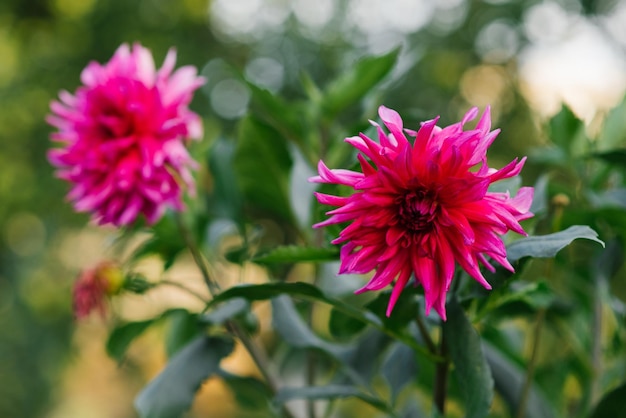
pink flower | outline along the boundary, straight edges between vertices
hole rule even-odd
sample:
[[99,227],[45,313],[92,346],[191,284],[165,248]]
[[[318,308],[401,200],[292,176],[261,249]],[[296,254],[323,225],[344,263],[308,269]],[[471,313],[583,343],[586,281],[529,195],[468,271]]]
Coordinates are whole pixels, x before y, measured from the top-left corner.
[[[513,199],[508,193],[487,192],[493,182],[519,175],[525,161],[516,159],[498,171],[487,166],[486,152],[500,130],[491,131],[490,109],[486,109],[475,129],[463,131],[464,124],[477,116],[478,109],[472,108],[460,122],[442,129],[436,126],[437,118],[423,123],[418,132],[403,129],[403,121],[397,112],[381,105],[378,113],[390,133],[386,134],[376,122],[379,143],[362,134],[345,140],[361,152],[358,156],[362,172],[337,169],[331,170],[320,160],[318,167],[319,175],[309,179],[314,182],[344,185],[353,189],[354,193],[346,197],[315,193],[319,203],[339,207],[327,213],[330,219],[313,226],[319,227],[346,222],[350,223],[332,243],[342,243],[340,273],[367,273],[376,269],[372,279],[356,293],[384,288],[395,280],[387,311],[387,317],[412,274],[424,290],[427,315],[432,307],[446,320],[445,301],[457,264],[487,289],[491,288],[479,269],[479,262],[494,272],[487,256],[513,272],[512,267],[506,258],[506,248],[499,236],[510,230],[526,235],[518,221],[534,216],[529,212],[534,188],[522,187]],[[404,133],[415,140],[410,143]]]
[[85,270],[81,273],[74,286],[73,291],[73,308],[76,319],[82,319],[88,316],[92,311],[97,310],[103,317],[106,313],[106,298],[118,292],[121,288],[124,281],[124,277],[119,267],[113,262],[105,261],[98,264],[95,268]]
[[196,165],[189,155],[185,146],[189,138],[201,139],[202,129],[200,117],[188,109],[194,91],[204,83],[204,79],[196,76],[196,68],[189,66],[183,67],[172,73],[176,59],[175,50],[169,51],[161,68],[156,70],[150,50],[136,44],[131,49],[125,43],[119,47],[110,61],[105,66],[92,61],[81,73],[82,86],[73,95],[64,90],[59,94],[60,100],[51,102],[52,114],[46,120],[59,130],[50,136],[63,146],[49,152],[49,160],[57,169],[57,176],[73,184],[68,196],[78,212],[90,212],[100,224],[111,223],[118,226],[130,224],[142,213],[150,224],[156,222],[168,207],[182,210],[182,189],[187,188],[193,193],[193,179],[189,170]]

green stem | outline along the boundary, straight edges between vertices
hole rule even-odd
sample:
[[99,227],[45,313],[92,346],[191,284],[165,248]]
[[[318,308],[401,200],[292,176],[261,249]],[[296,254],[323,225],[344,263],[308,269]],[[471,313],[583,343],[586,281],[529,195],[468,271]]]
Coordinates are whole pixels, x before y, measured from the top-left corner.
[[434,391],[433,396],[435,405],[443,417],[445,413],[445,403],[447,391],[447,383],[449,367],[449,361],[447,349],[447,343],[445,335],[443,331],[443,323],[442,325],[439,351],[439,355],[445,359],[436,364]]
[[437,350],[436,346],[431,337],[428,331],[427,327],[421,315],[418,311],[418,315],[416,317],[416,322],[421,336],[428,349],[432,354],[437,355]]
[[536,365],[538,349],[540,344],[541,333],[546,313],[546,308],[538,310],[536,321],[534,329],[533,343],[531,351],[531,356],[527,368],[524,384],[520,395],[520,399],[516,416],[518,418],[524,418],[526,411],[526,407],[530,392],[533,380],[534,372]]
[[157,285],[166,285],[170,286],[175,287],[184,291],[190,295],[201,301],[206,305],[209,301],[203,297],[203,296],[191,289],[180,283],[174,281],[166,280],[162,280],[157,283]]

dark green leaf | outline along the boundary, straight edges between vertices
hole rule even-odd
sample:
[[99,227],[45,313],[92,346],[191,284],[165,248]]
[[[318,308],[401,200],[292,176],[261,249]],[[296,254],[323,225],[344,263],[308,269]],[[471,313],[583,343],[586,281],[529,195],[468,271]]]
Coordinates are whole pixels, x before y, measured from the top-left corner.
[[483,418],[487,416],[493,399],[493,380],[489,366],[485,358],[481,345],[481,339],[465,315],[461,306],[453,299],[447,306],[447,320],[444,324],[443,330],[454,366],[454,373],[458,382],[465,404],[466,418]]
[[614,149],[614,150],[597,153],[591,154],[591,156],[605,161],[610,164],[623,167],[626,166],[626,149]]
[[542,257],[546,258],[553,257],[562,249],[576,239],[588,239],[599,243],[604,247],[604,243],[598,238],[598,234],[588,226],[574,225],[562,231],[548,235],[527,237],[516,241],[510,244],[507,248],[507,258],[511,263],[527,256],[534,257]]
[[303,127],[301,115],[297,107],[283,101],[281,97],[275,95],[270,92],[251,83],[248,84],[252,93],[252,101],[253,109],[266,123],[270,125],[284,137],[297,143],[302,142],[302,137]]
[[106,345],[106,350],[108,355],[119,362],[121,362],[130,344],[139,336],[153,324],[161,318],[155,318],[153,319],[143,321],[126,323],[114,329],[109,336]]
[[212,146],[209,155],[208,162],[209,168],[213,177],[213,192],[211,197],[210,206],[211,210],[216,216],[231,219],[237,220],[241,217],[242,201],[242,197],[237,182],[237,177],[233,167],[233,163],[235,156],[235,143],[224,138],[218,138]]
[[362,331],[366,325],[365,323],[336,309],[332,309],[331,311],[329,323],[329,330],[333,336],[340,338],[350,338]]
[[246,205],[250,211],[276,216],[281,220],[293,223],[294,219],[289,199],[289,176],[292,165],[292,159],[285,140],[281,134],[274,129],[249,115],[241,121],[239,126],[237,146],[235,154],[234,164],[239,186],[245,198]]
[[[509,407],[511,415],[514,417],[519,407],[520,398],[525,380],[526,372],[516,364],[509,360],[500,352],[489,344],[483,342],[483,351],[491,369],[495,388],[502,397]],[[525,406],[526,412],[523,418],[551,418],[558,416],[536,385],[532,384]]]
[[152,237],[145,241],[131,256],[131,260],[137,260],[150,255],[158,255],[164,262],[164,269],[166,270],[172,266],[177,256],[186,246],[175,221],[172,216],[164,216],[160,221],[151,227],[153,233]]
[[177,309],[168,314],[168,321],[167,332],[165,336],[165,349],[168,357],[172,357],[177,351],[188,344],[193,338],[197,336],[201,329],[198,322],[198,315],[182,309]]
[[261,264],[291,263],[302,262],[312,262],[333,261],[339,259],[339,249],[334,247],[330,248],[310,247],[294,246],[283,246],[275,248],[265,254],[252,258],[254,262]]
[[275,402],[282,404],[294,399],[335,399],[340,398],[355,397],[390,415],[387,416],[396,416],[389,405],[382,400],[371,395],[362,392],[354,386],[336,385],[329,385],[325,386],[292,388],[284,388],[279,391],[275,398]]
[[406,286],[398,299],[390,316],[388,318],[386,313],[392,291],[385,291],[379,292],[378,296],[367,304],[366,307],[377,315],[378,315],[387,328],[398,330],[404,329],[408,324],[414,320],[419,309],[419,305],[417,300],[418,288],[410,284]]
[[600,401],[590,416],[590,418],[604,418],[608,417],[615,418],[626,418],[626,410],[625,406],[626,394],[626,383],[624,383],[605,395]]
[[562,149],[566,150],[570,149],[573,140],[584,128],[584,123],[579,119],[576,116],[567,106],[563,106],[560,112],[550,120],[550,136],[553,142],[559,146]]
[[415,358],[415,354],[412,349],[401,343],[395,342],[386,354],[382,365],[381,374],[388,384],[391,390],[391,402],[395,405],[398,396],[403,388],[408,384],[416,380],[418,370]]
[[399,54],[399,48],[387,54],[376,57],[367,57],[359,61],[346,71],[336,80],[327,87],[322,104],[324,113],[330,118],[334,117],[348,107],[358,102],[380,82],[393,68]]
[[227,385],[228,385],[238,404],[245,409],[261,412],[264,410],[268,410],[272,396],[271,391],[267,385],[254,377],[242,376],[234,375],[223,370],[219,370],[219,374]]
[[232,352],[234,345],[233,339],[222,337],[208,337],[202,336],[195,339],[182,349],[172,358],[163,371],[144,388],[135,400],[135,406],[141,418],[177,418],[191,406],[196,392],[204,380],[218,372],[220,361]]

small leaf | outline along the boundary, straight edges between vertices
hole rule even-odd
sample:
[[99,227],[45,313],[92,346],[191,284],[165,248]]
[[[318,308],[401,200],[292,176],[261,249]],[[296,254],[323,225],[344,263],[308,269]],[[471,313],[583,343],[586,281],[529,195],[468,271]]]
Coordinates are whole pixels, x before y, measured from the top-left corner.
[[141,418],[177,418],[190,407],[197,391],[205,379],[218,372],[220,361],[232,352],[234,344],[233,339],[222,337],[208,337],[202,336],[195,339],[182,349],[172,358],[163,371],[146,386],[137,397],[134,404]]
[[610,164],[622,167],[626,167],[626,148],[621,148],[619,149],[615,149],[608,151],[598,153],[594,153],[589,156],[600,159],[605,161]]
[[560,112],[553,117],[550,121],[550,139],[561,148],[566,150],[570,148],[573,138],[584,129],[584,123],[573,113],[569,107],[563,106]]
[[511,263],[527,256],[548,258],[553,257],[562,249],[576,239],[587,239],[600,243],[604,248],[604,242],[598,239],[598,234],[588,226],[574,225],[562,231],[548,235],[527,237],[513,242],[507,248],[507,258]]
[[267,385],[254,377],[242,376],[235,375],[220,369],[218,373],[229,387],[237,402],[242,407],[249,410],[261,411],[269,409],[270,402],[272,395],[271,391]]
[[487,416],[493,399],[493,380],[490,368],[484,356],[479,335],[472,326],[457,301],[453,299],[447,306],[447,320],[444,324],[443,331],[448,344],[450,355],[454,363],[454,373],[457,379],[465,404],[466,418],[482,418]]
[[328,326],[329,326],[329,330],[332,335],[339,338],[350,338],[362,331],[366,325],[365,323],[356,319],[351,316],[347,315],[336,309],[332,309]]
[[212,213],[219,217],[237,220],[241,217],[242,205],[242,197],[237,182],[237,177],[233,167],[233,163],[235,155],[235,142],[222,138],[218,138],[212,145],[208,158],[208,166],[213,177],[213,190],[209,207]]
[[373,396],[362,392],[353,386],[339,385],[328,385],[326,386],[305,387],[297,388],[284,388],[279,391],[275,398],[275,402],[282,404],[294,399],[335,399],[340,398],[355,397],[388,414],[388,416],[396,416],[389,405],[382,400]]
[[381,374],[388,384],[391,390],[391,403],[395,404],[398,396],[403,388],[408,384],[416,380],[418,370],[414,351],[402,343],[394,343],[386,354],[382,366]]
[[145,241],[131,256],[131,260],[138,260],[146,256],[153,255],[159,256],[164,261],[164,270],[169,269],[173,264],[177,256],[186,246],[174,219],[170,216],[164,216],[160,221],[151,227],[153,233],[152,237]]
[[624,407],[624,401],[626,398],[626,383],[624,383],[605,395],[600,401],[590,416],[590,418],[603,418],[607,417],[616,418],[622,418],[626,417],[626,410]]
[[303,129],[302,120],[297,107],[285,102],[278,96],[265,89],[259,87],[251,83],[247,83],[252,93],[252,100],[253,110],[267,123],[279,132],[285,137],[297,143],[302,142],[302,133]]
[[281,246],[273,249],[267,253],[253,258],[254,262],[261,264],[293,263],[300,262],[312,262],[333,261],[339,259],[339,249],[334,247],[330,248],[310,247],[293,246]]
[[395,49],[389,53],[378,57],[366,57],[356,63],[336,80],[330,84],[326,89],[322,104],[324,112],[328,118],[332,118],[345,109],[361,100],[377,84],[391,71],[394,66],[399,54],[399,49]]
[[160,317],[143,321],[126,323],[114,329],[110,334],[106,343],[106,350],[108,355],[119,362],[123,360],[125,354],[128,348],[133,341],[152,325],[160,319]]

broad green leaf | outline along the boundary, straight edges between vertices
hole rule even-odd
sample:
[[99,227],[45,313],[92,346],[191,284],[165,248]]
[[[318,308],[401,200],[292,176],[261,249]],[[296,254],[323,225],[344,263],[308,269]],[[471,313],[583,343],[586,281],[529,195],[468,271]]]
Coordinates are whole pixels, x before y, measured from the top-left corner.
[[340,398],[355,397],[369,404],[379,410],[393,417],[397,416],[393,411],[389,405],[379,398],[363,392],[353,386],[341,385],[328,385],[326,386],[305,387],[297,388],[284,388],[279,391],[275,398],[275,402],[282,404],[291,400],[298,399],[335,399]]
[[249,410],[253,410],[257,412],[267,411],[269,416],[269,408],[272,396],[271,391],[267,385],[256,378],[247,376],[240,376],[232,374],[220,369],[218,373],[219,375],[229,387],[239,406]]
[[351,68],[346,71],[336,80],[328,85],[322,102],[322,106],[324,113],[327,117],[332,118],[350,106],[358,102],[380,82],[393,68],[399,54],[399,48],[387,54],[376,57],[367,57],[355,63]]
[[[496,391],[500,394],[508,406],[512,416],[514,417],[519,407],[520,398],[525,380],[526,372],[516,364],[508,359],[499,351],[494,347],[487,343],[483,342],[483,349],[486,358],[491,370]],[[551,418],[558,416],[543,394],[534,383],[531,387],[526,404],[524,418]]]
[[250,212],[265,215],[272,215],[292,224],[294,219],[289,199],[289,176],[292,165],[292,159],[284,137],[274,129],[249,115],[241,121],[238,130],[238,137],[234,160],[234,166],[239,186],[245,199],[245,204]]
[[447,306],[447,320],[444,324],[443,330],[451,358],[454,363],[454,372],[465,404],[466,418],[483,418],[487,416],[493,399],[493,380],[490,368],[485,358],[481,345],[481,339],[465,315],[463,309],[454,298]]
[[[620,104],[610,111],[605,120],[597,142],[597,145],[600,150],[609,150],[624,144],[626,141],[626,97]],[[617,161],[617,163],[623,166],[626,164],[626,160],[622,159]]]
[[121,362],[128,348],[132,342],[152,325],[160,319],[160,317],[143,321],[126,323],[114,329],[110,334],[106,343],[106,350],[108,355],[119,362]]
[[622,167],[626,167],[626,148],[622,148],[618,149],[607,151],[591,154],[591,156],[605,161],[610,164]]
[[339,259],[339,249],[335,247],[329,248],[293,246],[283,246],[275,248],[265,254],[254,257],[252,261],[261,264],[291,263],[302,262],[312,262],[333,261]]
[[598,239],[598,234],[588,226],[574,225],[562,231],[548,235],[527,237],[513,242],[507,248],[507,258],[511,263],[527,256],[534,257],[541,257],[548,258],[553,257],[562,249],[576,239],[586,239],[594,241],[600,244],[604,247],[604,242]]
[[408,384],[416,380],[418,370],[414,351],[406,345],[395,342],[386,354],[381,369],[381,374],[389,386],[391,391],[391,402],[394,406],[398,396],[403,388]]
[[414,320],[419,308],[419,305],[416,296],[418,293],[419,289],[411,284],[406,286],[398,299],[390,316],[387,317],[386,312],[391,294],[391,290],[379,292],[378,296],[366,305],[367,309],[379,316],[385,326],[390,329],[401,330],[405,328],[408,324]]
[[615,189],[606,190],[599,193],[589,193],[588,196],[591,203],[594,208],[599,208],[612,207],[617,208],[626,209],[626,188],[613,188]]
[[626,383],[622,383],[622,384],[605,395],[594,409],[589,418],[604,418],[608,417],[615,418],[622,418],[626,417],[625,398],[626,400]]
[[196,392],[204,380],[218,372],[220,361],[232,352],[234,345],[233,339],[223,337],[211,337],[199,336],[182,349],[172,358],[163,371],[148,384],[135,399],[135,407],[141,418],[177,418],[191,406]]

